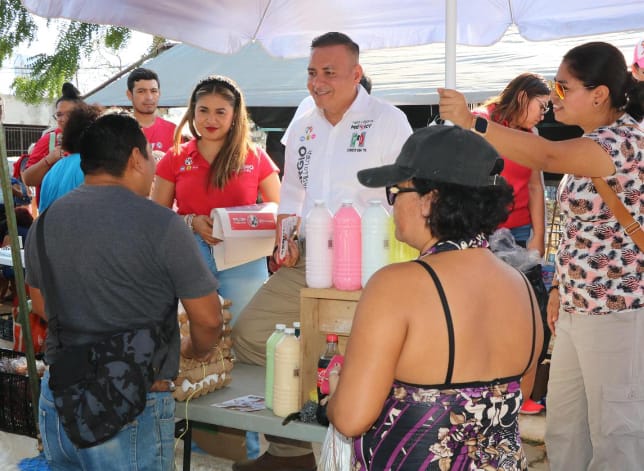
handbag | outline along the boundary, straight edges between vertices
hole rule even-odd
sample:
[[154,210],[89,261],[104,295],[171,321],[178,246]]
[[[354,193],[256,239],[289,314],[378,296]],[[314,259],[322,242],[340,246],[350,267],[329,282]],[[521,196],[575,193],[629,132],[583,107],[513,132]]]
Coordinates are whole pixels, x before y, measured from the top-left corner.
[[318,467],[319,471],[350,471],[351,469],[353,454],[353,439],[346,437],[336,430],[333,424],[329,424],[326,435],[321,448],[320,461]]
[[[60,340],[60,328],[56,311],[62,309],[57,292],[54,273],[44,248],[44,232],[45,212],[41,214],[37,229],[37,249],[44,276],[52,285],[47,301],[49,318],[49,332],[59,345],[51,359],[49,385],[54,399],[54,403],[64,429],[71,441],[80,448],[86,448],[105,442],[117,434],[123,426],[135,419],[145,408],[147,395],[167,354],[167,339],[164,332],[172,332],[171,328],[155,326],[114,333],[91,343],[77,346],[62,346]],[[176,316],[171,315],[164,318],[176,321]]]
[[644,232],[639,223],[635,220],[614,191],[603,178],[593,177],[592,180],[593,184],[604,201],[620,224],[624,229],[627,235],[631,237],[641,252],[644,252]]

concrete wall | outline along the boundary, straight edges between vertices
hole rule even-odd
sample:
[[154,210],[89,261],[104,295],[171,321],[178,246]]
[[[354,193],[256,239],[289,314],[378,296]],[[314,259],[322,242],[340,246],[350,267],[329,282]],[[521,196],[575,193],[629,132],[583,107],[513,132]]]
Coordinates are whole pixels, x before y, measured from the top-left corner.
[[55,108],[53,103],[37,105],[28,105],[18,100],[14,95],[1,95],[4,110],[3,124],[13,124],[49,126],[55,124],[55,120],[51,117]]

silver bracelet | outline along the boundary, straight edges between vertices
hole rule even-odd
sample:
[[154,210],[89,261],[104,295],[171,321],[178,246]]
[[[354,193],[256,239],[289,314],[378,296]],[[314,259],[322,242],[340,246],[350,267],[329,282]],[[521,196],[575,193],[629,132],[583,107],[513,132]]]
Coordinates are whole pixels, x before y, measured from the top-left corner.
[[195,214],[186,214],[188,215],[184,215],[184,221],[190,230],[194,232],[193,223],[193,219],[194,221]]

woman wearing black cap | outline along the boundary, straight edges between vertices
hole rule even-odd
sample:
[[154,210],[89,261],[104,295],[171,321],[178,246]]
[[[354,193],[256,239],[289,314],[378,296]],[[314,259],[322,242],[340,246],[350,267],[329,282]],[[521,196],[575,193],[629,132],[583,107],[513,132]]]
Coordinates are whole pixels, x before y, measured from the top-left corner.
[[[338,385],[328,405],[328,416],[338,431],[354,438],[355,462],[365,469],[527,469],[527,462],[521,447],[517,420],[522,394],[531,390],[542,333],[534,296],[522,274],[495,257],[488,248],[487,237],[508,215],[513,191],[500,175],[499,155],[483,139],[459,127],[436,125],[417,131],[407,140],[395,164],[362,171],[357,175],[361,183],[370,187],[386,186],[387,197],[393,207],[397,238],[422,251],[418,260],[384,267],[369,280],[358,305]],[[498,292],[504,292],[504,302],[499,302]]]

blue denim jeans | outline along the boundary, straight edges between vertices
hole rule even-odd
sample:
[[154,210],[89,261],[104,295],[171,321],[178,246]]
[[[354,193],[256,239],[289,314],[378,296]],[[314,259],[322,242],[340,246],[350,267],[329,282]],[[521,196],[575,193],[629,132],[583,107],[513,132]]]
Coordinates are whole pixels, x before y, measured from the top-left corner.
[[265,258],[258,259],[229,269],[218,271],[210,246],[196,233],[195,238],[198,244],[200,251],[210,270],[219,282],[220,286],[218,291],[221,296],[232,301],[232,305],[229,310],[232,315],[231,327],[233,326],[239,314],[262,285],[268,278],[268,270]]
[[527,243],[531,236],[531,232],[532,228],[531,224],[526,224],[528,225],[518,226],[510,229],[510,230],[518,245],[525,247]]
[[105,442],[90,448],[78,449],[68,438],[55,408],[52,394],[48,384],[50,372],[46,371],[41,383],[41,392],[39,404],[39,424],[45,456],[52,471],[62,470],[71,471],[119,470],[128,471],[172,471],[174,467],[174,419],[175,403],[170,392],[148,393],[146,406],[144,410],[135,420],[123,427],[118,434]]

